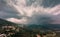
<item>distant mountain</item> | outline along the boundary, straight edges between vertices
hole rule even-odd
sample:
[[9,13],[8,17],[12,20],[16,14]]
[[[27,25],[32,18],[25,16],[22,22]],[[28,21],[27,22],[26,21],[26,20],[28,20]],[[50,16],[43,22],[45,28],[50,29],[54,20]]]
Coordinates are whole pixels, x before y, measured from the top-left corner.
[[[25,27],[27,28],[22,27],[25,29],[31,30],[32,29],[38,29],[49,30],[60,30],[60,24],[46,24],[40,25],[32,24],[27,26]],[[10,25],[17,26],[18,26],[18,24],[8,21],[5,20],[0,18],[0,27],[3,26],[7,25],[12,26]]]
[[33,25],[28,25],[27,28],[32,29],[38,29],[49,30],[60,30],[60,24],[49,24],[39,25],[31,24]]
[[12,25],[17,26],[18,24],[13,23],[9,21],[7,21],[3,19],[0,18],[0,26],[10,25],[11,26]]

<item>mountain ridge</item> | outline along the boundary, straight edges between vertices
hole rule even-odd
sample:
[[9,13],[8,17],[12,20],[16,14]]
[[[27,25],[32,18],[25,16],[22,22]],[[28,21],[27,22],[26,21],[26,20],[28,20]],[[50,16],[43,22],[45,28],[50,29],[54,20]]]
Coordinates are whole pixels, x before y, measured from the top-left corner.
[[15,26],[16,25],[17,27],[17,24],[6,20],[0,18],[0,26],[10,25],[14,25]]
[[47,24],[43,25],[28,25],[27,27],[31,29],[39,29],[50,30],[60,30],[60,24]]

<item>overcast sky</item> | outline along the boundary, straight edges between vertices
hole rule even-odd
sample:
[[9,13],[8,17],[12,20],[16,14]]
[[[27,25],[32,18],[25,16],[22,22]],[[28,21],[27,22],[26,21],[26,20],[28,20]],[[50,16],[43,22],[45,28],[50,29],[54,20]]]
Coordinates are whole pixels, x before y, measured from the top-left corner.
[[49,23],[56,24],[60,24],[60,0],[0,0],[0,18],[10,21],[15,23],[22,24],[36,24]]

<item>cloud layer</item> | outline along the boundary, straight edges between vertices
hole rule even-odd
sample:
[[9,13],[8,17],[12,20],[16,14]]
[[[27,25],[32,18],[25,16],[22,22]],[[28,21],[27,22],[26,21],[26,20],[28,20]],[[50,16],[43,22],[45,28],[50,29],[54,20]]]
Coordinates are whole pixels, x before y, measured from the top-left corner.
[[[60,3],[58,2],[55,3],[56,0],[53,0],[53,1],[52,0],[47,0],[45,1],[45,0],[2,0],[0,1],[2,3],[0,4],[1,6],[0,6],[0,18],[3,18],[5,19],[12,22],[19,23],[19,24],[43,24],[43,23],[60,23],[60,22],[58,21],[60,18],[59,17],[60,16]],[[51,2],[52,1],[52,3],[48,3],[48,2]],[[5,2],[4,4],[3,2]],[[59,1],[59,0],[56,1]],[[57,19],[58,18],[58,20]],[[3,1],[3,2],[2,1]],[[54,2],[54,3],[53,3]],[[47,3],[48,3],[48,4]],[[56,22],[57,21],[57,22]]]

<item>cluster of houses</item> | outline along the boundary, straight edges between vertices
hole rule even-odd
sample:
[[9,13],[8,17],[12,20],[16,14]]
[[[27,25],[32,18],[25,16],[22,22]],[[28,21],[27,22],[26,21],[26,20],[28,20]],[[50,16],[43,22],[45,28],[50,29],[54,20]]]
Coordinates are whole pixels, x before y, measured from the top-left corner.
[[19,32],[19,28],[14,26],[2,26],[0,29],[0,36],[8,37],[16,33],[17,32]]
[[[17,32],[19,32],[20,28],[13,26],[2,26],[1,28],[0,37],[11,37],[11,35],[13,35]],[[51,32],[43,34],[38,34],[38,33],[34,35],[36,36],[30,36],[33,37],[56,37],[56,33],[55,32],[49,33]],[[27,35],[26,35],[27,37],[29,36]]]

